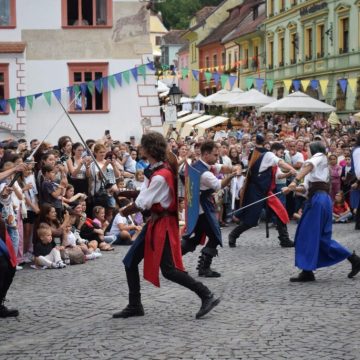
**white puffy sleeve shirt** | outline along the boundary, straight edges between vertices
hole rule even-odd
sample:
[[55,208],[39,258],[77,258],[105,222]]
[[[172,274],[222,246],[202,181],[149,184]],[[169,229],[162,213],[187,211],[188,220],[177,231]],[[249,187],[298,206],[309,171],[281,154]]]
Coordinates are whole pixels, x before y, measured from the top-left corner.
[[306,189],[307,190],[308,190],[310,181],[311,182],[328,182],[329,180],[329,172],[327,156],[325,154],[321,153],[317,153],[314,155],[309,159],[305,161],[304,166],[307,164],[312,164],[313,166],[312,171],[304,177],[304,185]]

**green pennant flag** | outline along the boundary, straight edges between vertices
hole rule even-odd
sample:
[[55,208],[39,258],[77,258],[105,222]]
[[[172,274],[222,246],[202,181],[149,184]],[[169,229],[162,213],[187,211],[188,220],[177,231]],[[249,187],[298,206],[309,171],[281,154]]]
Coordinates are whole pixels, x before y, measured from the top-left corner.
[[75,96],[79,96],[78,95],[80,92],[80,86],[78,85],[74,85],[73,88]]
[[11,108],[14,113],[15,113],[16,107],[17,98],[11,98],[13,99],[8,99],[8,103],[9,103]]
[[182,74],[182,79],[184,79],[188,76],[189,70],[188,68],[184,68],[181,70]]
[[270,79],[266,80],[266,82],[267,90],[271,93],[273,89],[274,81],[271,79]]
[[34,97],[33,95],[30,95],[26,97],[28,105],[29,105],[30,109],[32,109],[33,105]]
[[114,75],[110,75],[108,78],[108,80],[112,88],[115,88],[115,79]]
[[130,73],[127,69],[127,71],[125,71],[122,73],[123,77],[127,83],[128,85],[130,81]]
[[212,74],[211,72],[205,72],[204,75],[205,73],[205,77],[208,84],[209,84],[211,80]]
[[94,93],[94,90],[95,86],[93,82],[92,81],[88,81],[90,82],[87,82],[87,87],[91,95],[95,94]]
[[51,106],[51,91],[47,91],[49,92],[44,92],[43,94],[49,106],[50,104]]
[[251,89],[251,88],[253,84],[254,79],[252,78],[246,78],[246,88],[247,90]]
[[146,78],[146,66],[144,65],[142,65],[137,68],[138,70],[138,75],[144,76],[143,77],[145,81]]
[[222,88],[224,88],[229,78],[229,75],[223,74],[220,79],[221,80],[221,84]]

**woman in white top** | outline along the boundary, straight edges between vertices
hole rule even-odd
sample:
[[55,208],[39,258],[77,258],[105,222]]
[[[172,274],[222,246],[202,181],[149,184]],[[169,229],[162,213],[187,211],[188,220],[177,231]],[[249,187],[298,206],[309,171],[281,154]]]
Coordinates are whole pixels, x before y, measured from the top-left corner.
[[[310,152],[311,158],[305,162],[300,171],[289,185],[287,190],[294,191],[298,191],[302,189],[309,195],[295,235],[295,265],[303,271],[298,276],[290,278],[290,282],[301,282],[314,281],[315,277],[313,272],[316,268],[331,266],[348,258],[352,266],[352,270],[348,275],[349,279],[353,277],[360,271],[360,257],[353,253],[331,238],[332,234],[332,203],[329,193],[329,170],[325,147],[322,142],[317,141],[310,144]],[[300,187],[298,186],[301,179],[304,179],[304,184]]]

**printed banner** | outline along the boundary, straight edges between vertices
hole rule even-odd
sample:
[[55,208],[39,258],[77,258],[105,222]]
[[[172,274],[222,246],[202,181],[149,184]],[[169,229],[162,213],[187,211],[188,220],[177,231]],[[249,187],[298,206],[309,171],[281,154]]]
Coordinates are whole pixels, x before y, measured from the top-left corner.
[[186,232],[191,235],[196,225],[199,214],[200,185],[200,173],[186,162],[185,173],[185,206],[186,228]]

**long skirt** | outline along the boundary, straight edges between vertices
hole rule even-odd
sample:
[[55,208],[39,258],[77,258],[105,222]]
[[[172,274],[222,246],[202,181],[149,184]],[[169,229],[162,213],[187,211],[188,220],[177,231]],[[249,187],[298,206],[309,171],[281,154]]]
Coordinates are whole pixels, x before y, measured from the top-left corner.
[[313,197],[306,202],[303,213],[296,231],[295,238],[295,265],[302,270],[312,271],[318,268],[330,266],[342,261],[350,256],[351,252],[340,244],[331,238],[332,234],[332,202],[330,197],[327,193],[319,191],[315,193]]

